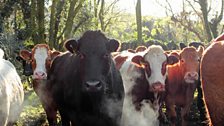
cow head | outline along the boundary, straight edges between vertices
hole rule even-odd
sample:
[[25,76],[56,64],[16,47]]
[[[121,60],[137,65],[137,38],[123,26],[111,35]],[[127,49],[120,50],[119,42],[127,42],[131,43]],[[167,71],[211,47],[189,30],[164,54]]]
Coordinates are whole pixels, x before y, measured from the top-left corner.
[[80,69],[80,73],[82,84],[83,90],[89,92],[93,92],[104,91],[105,87],[106,89],[108,85],[108,80],[105,79],[108,78],[108,77],[111,70],[111,63],[113,63],[111,56],[111,52],[116,52],[119,47],[119,43],[117,40],[111,39],[106,38],[104,34],[99,31],[86,31],[80,39],[76,41],[76,40],[72,39],[68,40],[65,44],[65,48],[72,53],[75,53],[76,57],[78,60],[80,64],[79,69]]
[[24,60],[21,56],[17,56],[16,59],[18,61],[21,63],[22,63],[23,73],[23,75],[27,76],[31,76],[33,73],[31,62],[27,60]]
[[181,70],[181,71],[184,76],[184,81],[187,83],[195,83],[195,81],[197,81],[199,76],[198,74],[199,70],[200,56],[201,58],[204,48],[201,46],[200,46],[197,51],[194,47],[187,47],[185,48],[179,53],[180,57],[179,63]]
[[138,46],[135,50],[135,52],[142,52],[146,50],[148,48],[145,46]]
[[153,45],[147,49],[147,53],[143,56],[138,55],[133,57],[132,60],[132,62],[136,64],[138,67],[142,67],[144,69],[146,78],[148,82],[149,86],[149,91],[157,92],[164,91],[165,91],[165,82],[167,74],[167,64],[173,64],[177,61],[175,56],[167,56],[161,46],[157,46]]
[[22,50],[20,51],[20,55],[26,62],[31,63],[33,74],[33,79],[37,79],[38,80],[43,79],[47,79],[47,71],[49,70],[50,66],[50,65],[52,61],[60,52],[56,51],[51,51],[48,45],[44,44],[37,44],[32,50],[32,52],[30,52],[26,50]]

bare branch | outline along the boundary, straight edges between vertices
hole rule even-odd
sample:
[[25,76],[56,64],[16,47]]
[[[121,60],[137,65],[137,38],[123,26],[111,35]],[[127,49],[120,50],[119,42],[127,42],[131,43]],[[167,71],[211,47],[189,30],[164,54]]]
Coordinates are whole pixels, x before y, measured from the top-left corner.
[[[171,4],[169,4],[169,8],[166,6],[165,6],[158,1],[160,0],[156,0],[157,4],[162,7],[166,9],[168,11],[173,15],[174,15],[172,8],[170,5]],[[168,1],[168,0],[165,1],[167,2],[170,3]]]
[[197,11],[193,5],[189,0],[186,0],[193,10],[202,21],[203,19],[203,18],[201,14],[199,14],[201,13]]
[[199,3],[199,1],[198,0],[194,0],[194,2]]
[[200,40],[200,41],[204,41],[203,37],[201,35],[197,30],[196,28],[193,28],[193,26],[191,22],[189,21],[188,20],[186,25],[182,19],[179,19],[173,16],[172,19],[174,22],[177,22],[185,28],[189,30],[191,32],[195,34]]

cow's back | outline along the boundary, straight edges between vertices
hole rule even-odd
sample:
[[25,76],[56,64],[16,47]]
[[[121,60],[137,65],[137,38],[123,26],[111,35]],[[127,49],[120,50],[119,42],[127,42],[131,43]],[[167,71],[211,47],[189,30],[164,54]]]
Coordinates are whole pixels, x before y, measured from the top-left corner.
[[224,41],[220,42],[217,42],[213,43],[206,49],[202,58],[201,67],[201,77],[204,94],[205,99],[211,118],[213,125],[218,126],[224,125],[224,113],[223,115],[224,109],[223,105],[224,103],[224,78],[223,80],[224,66]]
[[[55,58],[55,59],[52,64],[51,68],[48,74],[48,78],[49,88],[51,91],[53,95],[55,101],[58,104],[63,106],[64,103],[62,101],[71,101],[72,103],[72,100],[66,99],[64,100],[64,98],[67,98],[66,95],[73,96],[74,96],[73,93],[77,93],[77,91],[74,91],[72,90],[78,88],[76,82],[78,79],[78,74],[76,70],[77,70],[78,65],[79,65],[77,61],[70,57],[74,57],[75,56],[68,52],[67,52],[63,54]],[[71,88],[71,86],[73,86],[76,88]],[[64,94],[64,96],[62,95],[60,94]]]
[[[5,118],[7,122],[15,122],[19,116],[20,113],[22,109],[22,105],[24,97],[23,87],[21,81],[21,80],[15,68],[9,61],[2,59],[0,59],[0,100],[1,98],[0,105],[0,111],[1,111],[6,114],[7,115],[5,115],[1,113],[0,118],[4,120],[1,120],[0,124],[4,126],[6,122],[3,121],[5,121],[4,118]],[[7,117],[4,117],[5,116]]]

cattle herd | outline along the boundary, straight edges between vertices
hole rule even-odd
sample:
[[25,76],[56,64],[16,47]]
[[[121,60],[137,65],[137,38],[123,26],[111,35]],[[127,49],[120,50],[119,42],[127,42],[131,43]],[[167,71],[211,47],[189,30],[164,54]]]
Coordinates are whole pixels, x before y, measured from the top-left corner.
[[[135,49],[128,49],[119,51],[120,44],[117,40],[108,38],[100,31],[86,31],[78,40],[70,39],[66,41],[64,47],[68,50],[65,52],[60,52],[55,50],[51,50],[47,44],[37,44],[31,51],[27,50],[21,50],[17,59],[23,64],[23,74],[27,76],[32,76],[32,82],[33,88],[39,99],[46,113],[49,126],[58,126],[56,125],[68,126],[162,126],[165,119],[170,126],[180,125],[189,126],[187,119],[194,97],[196,89],[201,100],[198,100],[198,110],[200,110],[201,117],[205,117],[200,125],[209,126],[224,126],[224,33],[212,41],[209,46],[203,46],[202,44],[192,43],[186,46],[182,43],[180,50],[164,50],[160,45],[140,46]],[[0,126],[13,126],[17,120],[23,107],[24,93],[21,80],[13,64],[3,58],[4,52],[0,49]],[[177,123],[178,115],[176,111],[176,107],[180,108],[180,114],[181,124]],[[57,118],[57,111],[60,116],[60,124]]]

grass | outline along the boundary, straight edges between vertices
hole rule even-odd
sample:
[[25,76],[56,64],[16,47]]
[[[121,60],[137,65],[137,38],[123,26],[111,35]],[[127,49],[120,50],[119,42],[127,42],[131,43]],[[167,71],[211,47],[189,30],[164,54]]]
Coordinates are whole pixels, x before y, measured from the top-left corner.
[[[45,112],[44,111],[38,97],[32,89],[28,89],[25,93],[24,104],[23,110],[18,120],[14,126],[48,126],[48,125]],[[193,105],[191,107],[191,111],[190,111],[188,120],[189,126],[197,126],[201,125],[200,116],[200,115],[197,108],[197,92],[195,92]],[[162,124],[162,126],[168,126],[168,123],[164,123],[166,124]],[[166,111],[164,107],[163,109],[164,113]],[[180,117],[178,123],[180,126]],[[58,116],[58,120],[60,120],[59,114]]]
[[36,95],[34,91],[30,90],[25,92],[24,103],[23,111],[21,113],[19,119],[15,125],[16,126],[47,126],[46,115],[37,95]]

